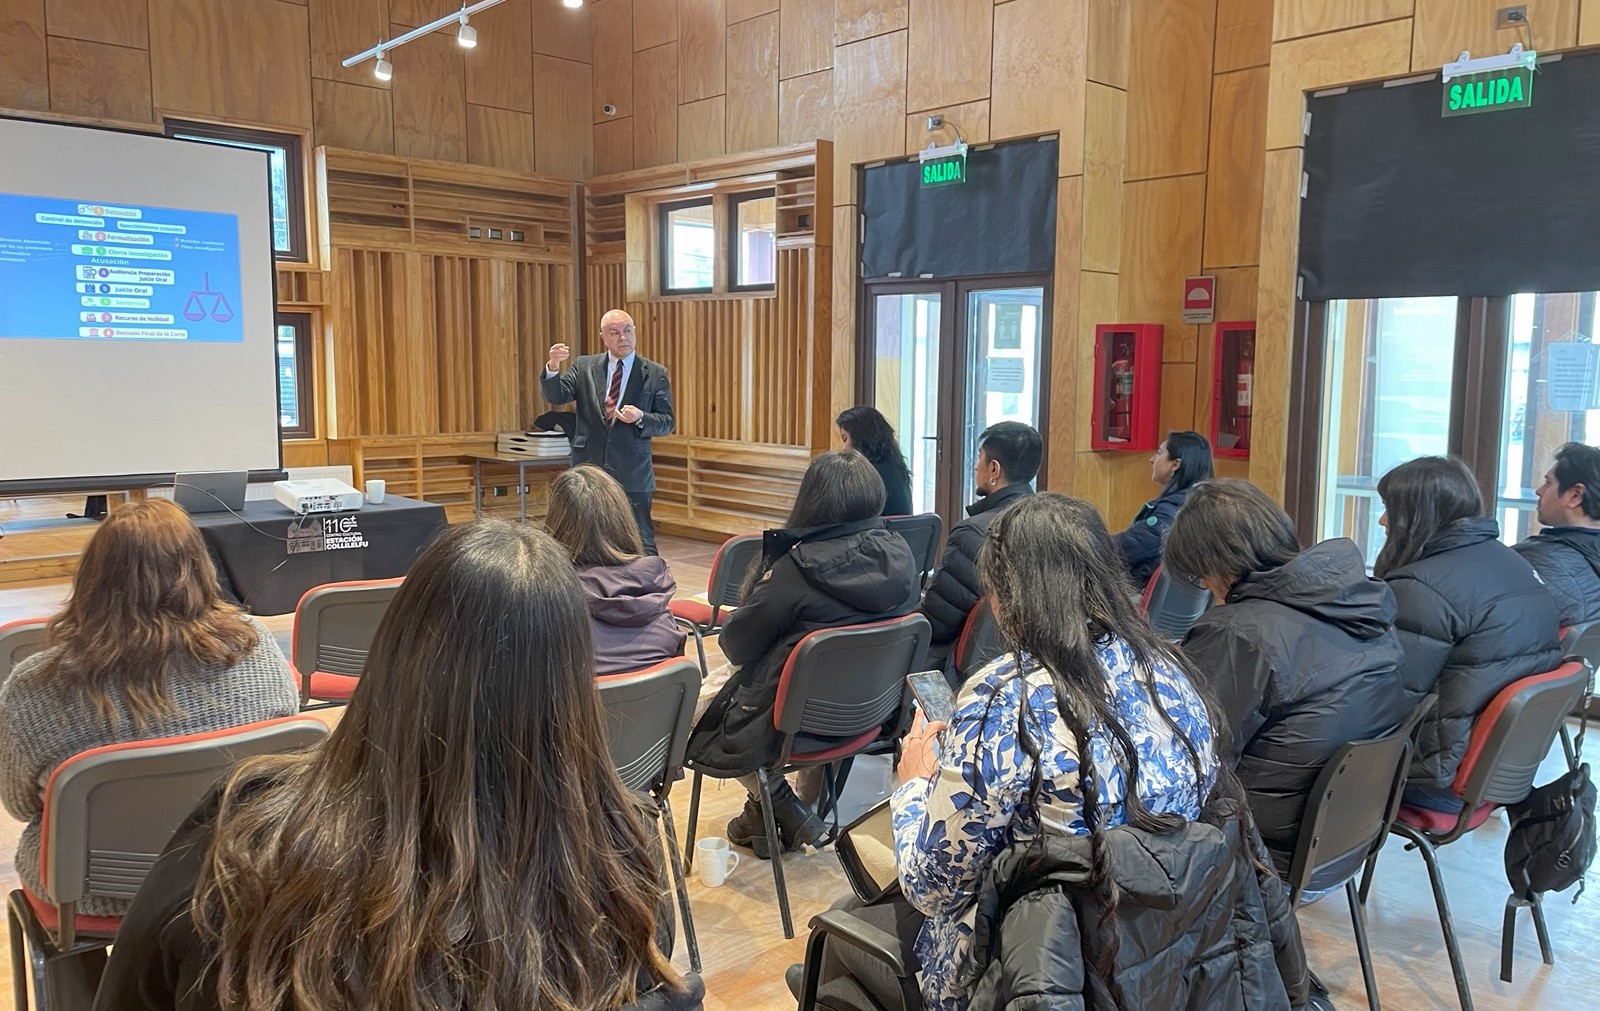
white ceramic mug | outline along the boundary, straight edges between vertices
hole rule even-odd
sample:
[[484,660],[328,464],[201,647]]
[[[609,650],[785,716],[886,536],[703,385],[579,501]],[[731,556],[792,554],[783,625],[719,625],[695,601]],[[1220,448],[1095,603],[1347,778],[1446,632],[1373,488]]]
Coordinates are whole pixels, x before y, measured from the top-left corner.
[[727,840],[719,837],[707,837],[696,842],[696,862],[701,882],[708,887],[720,887],[739,863],[739,854],[730,851]]
[[383,504],[386,493],[386,481],[382,479],[370,479],[365,482],[365,495],[368,502],[372,504]]

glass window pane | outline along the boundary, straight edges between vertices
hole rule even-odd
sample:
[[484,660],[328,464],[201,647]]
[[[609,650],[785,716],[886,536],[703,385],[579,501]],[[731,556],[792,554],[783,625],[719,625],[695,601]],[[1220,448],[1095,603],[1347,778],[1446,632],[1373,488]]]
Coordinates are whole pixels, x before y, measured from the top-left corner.
[[290,227],[290,205],[287,152],[283,146],[254,143],[237,139],[180,133],[173,134],[176,138],[253,150],[269,152],[269,169],[274,246],[276,252],[285,253],[293,251]]
[[912,512],[924,512],[936,510],[940,392],[938,382],[941,296],[931,292],[876,296],[874,308],[874,405],[892,424],[912,475]]
[[986,428],[1003,421],[1018,421],[1038,428],[1040,354],[1043,341],[1043,287],[977,290],[968,294],[967,359],[970,364],[965,415],[963,421],[962,504],[976,500],[975,468],[979,437]]
[[277,328],[278,384],[280,411],[280,428],[295,429],[301,426],[299,402],[300,363],[297,357],[297,330],[293,325],[279,324]]
[[1377,521],[1383,510],[1376,491],[1377,480],[1396,465],[1418,456],[1447,454],[1458,300],[1454,296],[1335,301],[1327,304],[1320,528],[1322,538],[1351,537],[1363,549],[1370,567],[1384,541]]
[[665,234],[667,268],[666,289],[674,291],[695,290],[709,290],[713,286],[716,245],[711,204],[707,203],[672,209],[666,211]]
[[776,263],[776,201],[775,196],[742,200],[736,203],[738,244],[737,272],[736,285],[743,287],[774,284]]

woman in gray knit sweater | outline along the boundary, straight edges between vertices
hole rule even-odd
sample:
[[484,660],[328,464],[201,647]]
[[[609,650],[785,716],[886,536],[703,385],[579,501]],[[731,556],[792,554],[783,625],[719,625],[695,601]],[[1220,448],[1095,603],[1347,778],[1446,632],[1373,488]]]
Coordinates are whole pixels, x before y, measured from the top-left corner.
[[[258,622],[220,599],[215,572],[197,528],[179,506],[159,498],[112,512],[85,548],[67,605],[51,622],[47,649],[21,662],[0,688],[0,799],[13,816],[27,821],[16,855],[17,871],[27,891],[49,900],[41,881],[39,843],[44,784],[57,766],[79,752],[115,743],[207,732],[296,713],[299,701],[292,673],[270,633]],[[83,915],[121,915],[127,902],[90,898],[77,908]]]

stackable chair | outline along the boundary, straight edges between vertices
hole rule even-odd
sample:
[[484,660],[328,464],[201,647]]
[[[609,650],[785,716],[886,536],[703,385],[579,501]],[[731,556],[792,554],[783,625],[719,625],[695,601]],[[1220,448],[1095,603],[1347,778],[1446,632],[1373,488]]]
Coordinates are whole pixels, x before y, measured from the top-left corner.
[[[923,615],[913,614],[891,620],[816,631],[801,639],[789,656],[781,673],[772,718],[782,738],[777,771],[756,770],[785,938],[795,936],[783,874],[783,856],[772,805],[771,778],[804,768],[828,768],[828,802],[836,801],[832,767],[901,737],[909,727],[911,713],[905,681],[907,674],[923,669],[932,629]],[[686,848],[692,864],[703,774],[695,769]]]
[[937,513],[923,513],[905,516],[884,516],[885,527],[903,536],[909,546],[922,574],[922,581],[924,586],[937,565],[943,537],[943,522]]
[[[1576,656],[1585,661],[1592,672],[1600,669],[1600,621],[1575,625],[1562,630],[1564,648],[1568,656]],[[1594,695],[1593,684],[1574,715],[1587,720],[1600,720],[1600,696]],[[1563,743],[1570,761],[1574,756],[1570,736],[1563,726]]]
[[1173,578],[1163,566],[1158,566],[1145,586],[1141,600],[1140,607],[1153,629],[1165,639],[1171,642],[1181,641],[1196,621],[1212,606],[1214,599],[1210,591],[1181,579]]
[[673,658],[640,671],[596,677],[596,682],[607,719],[607,737],[612,760],[625,787],[650,797],[663,822],[671,869],[693,970],[701,971],[701,961],[687,893],[684,863],[678,845],[668,796],[672,784],[682,767],[701,681],[701,670],[687,658]]
[[335,582],[314,587],[303,595],[296,606],[290,662],[300,683],[302,709],[322,708],[348,703],[365,667],[376,630],[403,581],[402,577],[382,580]]
[[77,904],[89,898],[132,899],[175,832],[234,763],[252,757],[313,747],[327,735],[327,726],[312,716],[293,716],[206,733],[116,744],[80,752],[57,767],[45,785],[41,841],[41,877],[53,901],[19,888],[8,896],[15,1007],[29,1008],[27,980],[30,972],[39,1009],[62,1011],[90,1007],[103,965],[102,952],[113,940],[121,918],[76,914]]
[[761,534],[745,534],[730,538],[723,543],[714,557],[708,579],[706,603],[686,598],[675,598],[670,601],[669,607],[674,619],[694,636],[702,674],[709,675],[702,637],[719,633],[725,619],[724,608],[733,608],[741,604],[740,590],[750,567],[761,557],[763,538]]
[[48,618],[32,618],[0,624],[0,682],[4,681],[18,663],[44,649]]
[[[1532,790],[1533,781],[1564,720],[1585,691],[1590,673],[1583,663],[1571,660],[1552,672],[1521,678],[1502,689],[1477,718],[1450,790],[1464,802],[1459,814],[1446,814],[1401,804],[1391,831],[1407,840],[1406,849],[1420,851],[1427,869],[1462,1011],[1472,1011],[1473,1005],[1438,862],[1437,849],[1459,839],[1485,822],[1496,807],[1522,802]],[[1538,894],[1524,900],[1513,894],[1507,901],[1502,941],[1501,976],[1510,980],[1516,909],[1530,906],[1545,964],[1555,964]],[[1358,896],[1364,902],[1370,890],[1376,853],[1368,859]]]
[[952,688],[956,689],[990,662],[1005,653],[1005,645],[989,602],[989,597],[981,598],[969,612],[951,655],[951,668],[948,674],[952,682]]

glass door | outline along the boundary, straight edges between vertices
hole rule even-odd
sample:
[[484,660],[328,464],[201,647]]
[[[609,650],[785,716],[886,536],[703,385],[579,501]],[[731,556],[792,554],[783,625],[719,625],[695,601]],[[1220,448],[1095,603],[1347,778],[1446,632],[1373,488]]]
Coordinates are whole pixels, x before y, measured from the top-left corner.
[[942,353],[947,343],[942,337],[943,292],[936,290],[882,292],[871,296],[872,404],[886,417],[894,429],[911,472],[913,512],[942,512],[938,499],[942,441],[941,416]]
[[966,364],[961,372],[967,380],[961,440],[963,448],[959,474],[961,503],[971,503],[976,497],[974,475],[979,437],[988,426],[1004,421],[1018,421],[1040,429],[1040,395],[1045,293],[1043,286],[966,289],[967,313],[962,341]]

